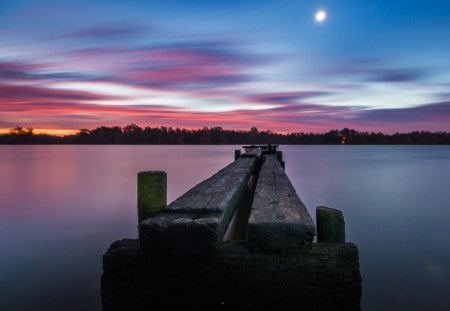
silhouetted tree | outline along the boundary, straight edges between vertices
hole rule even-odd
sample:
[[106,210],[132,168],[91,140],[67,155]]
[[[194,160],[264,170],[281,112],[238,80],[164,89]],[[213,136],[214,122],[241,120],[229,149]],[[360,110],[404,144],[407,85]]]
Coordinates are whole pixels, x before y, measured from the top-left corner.
[[444,132],[433,133],[424,131],[416,131],[409,133],[396,133],[392,135],[386,135],[379,132],[359,132],[353,129],[345,128],[341,130],[334,130],[324,133],[304,133],[300,132],[284,134],[274,133],[270,131],[260,131],[254,126],[248,131],[225,130],[221,127],[203,128],[196,130],[191,130],[168,127],[153,128],[149,127],[141,128],[135,124],[130,124],[122,128],[118,126],[110,127],[102,126],[92,130],[80,129],[77,134],[62,137],[43,134],[34,134],[33,128],[25,128],[18,126],[10,130],[8,134],[0,135],[0,144],[247,144],[251,143],[264,144],[268,143],[275,144],[339,144],[343,141],[347,144],[450,144],[450,133]]

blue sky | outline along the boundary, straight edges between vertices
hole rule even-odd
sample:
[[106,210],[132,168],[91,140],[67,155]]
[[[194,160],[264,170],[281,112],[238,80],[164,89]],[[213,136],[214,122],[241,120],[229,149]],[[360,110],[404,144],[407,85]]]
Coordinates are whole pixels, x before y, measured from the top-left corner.
[[[254,125],[263,130],[286,132],[310,131],[319,132],[337,128],[350,127],[363,131],[404,132],[415,130],[450,131],[450,2],[444,1],[205,1],[4,1],[0,3],[0,126],[3,131],[18,125],[53,132],[92,128],[102,125],[124,125],[135,123],[141,126],[165,126],[193,128],[216,126],[233,129],[248,129]],[[314,21],[314,15],[320,9],[327,11],[327,19],[321,23]]]

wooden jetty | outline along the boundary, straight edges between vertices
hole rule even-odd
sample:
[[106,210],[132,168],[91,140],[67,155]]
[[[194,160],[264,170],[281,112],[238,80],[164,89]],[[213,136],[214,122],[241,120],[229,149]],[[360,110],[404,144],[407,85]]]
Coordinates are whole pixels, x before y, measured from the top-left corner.
[[[126,239],[114,242],[103,256],[102,299],[104,310],[168,310],[184,308],[193,308],[203,310],[247,310],[276,309],[285,310],[360,309],[361,285],[357,245],[345,242],[345,225],[341,211],[325,207],[317,207],[317,228],[284,171],[283,156],[277,145],[251,145],[243,147],[245,151],[235,150],[235,160],[217,173],[200,183],[166,206],[166,174],[160,171],[142,172],[138,174],[138,196],[139,240]],[[313,242],[317,232],[317,242]]]

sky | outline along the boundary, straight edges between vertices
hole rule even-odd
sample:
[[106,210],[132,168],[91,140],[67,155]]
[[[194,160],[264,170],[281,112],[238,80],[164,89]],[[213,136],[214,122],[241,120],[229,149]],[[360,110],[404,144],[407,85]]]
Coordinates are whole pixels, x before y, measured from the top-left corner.
[[[304,1],[290,0],[244,0],[210,1],[204,0],[128,1],[17,0],[0,2],[0,132],[7,132],[16,126],[29,127],[52,134],[65,134],[101,126],[123,126],[134,123],[140,126],[185,128],[220,127],[226,129],[247,130],[252,127],[275,132],[320,132],[347,127],[362,131],[390,133],[420,130],[431,131],[450,131],[450,4],[449,0],[409,1],[387,0]],[[326,18],[320,22],[314,18],[319,9],[326,12]]]

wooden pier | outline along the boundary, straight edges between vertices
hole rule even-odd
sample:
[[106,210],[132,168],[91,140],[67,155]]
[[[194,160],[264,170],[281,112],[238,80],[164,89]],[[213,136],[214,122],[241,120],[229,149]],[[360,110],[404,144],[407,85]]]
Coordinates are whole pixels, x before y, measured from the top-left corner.
[[276,145],[252,145],[243,147],[245,152],[235,151],[235,161],[191,189],[167,206],[160,203],[165,201],[165,172],[140,172],[138,178],[139,240],[126,239],[114,242],[103,257],[102,298],[104,310],[168,310],[184,308],[194,308],[202,310],[259,310],[263,309],[302,310],[337,309],[360,310],[361,282],[359,269],[358,248],[353,244],[345,242],[345,228],[342,212],[325,207],[317,207],[317,240],[321,243],[315,243],[316,227],[312,219],[284,171],[284,163],[282,153]]

